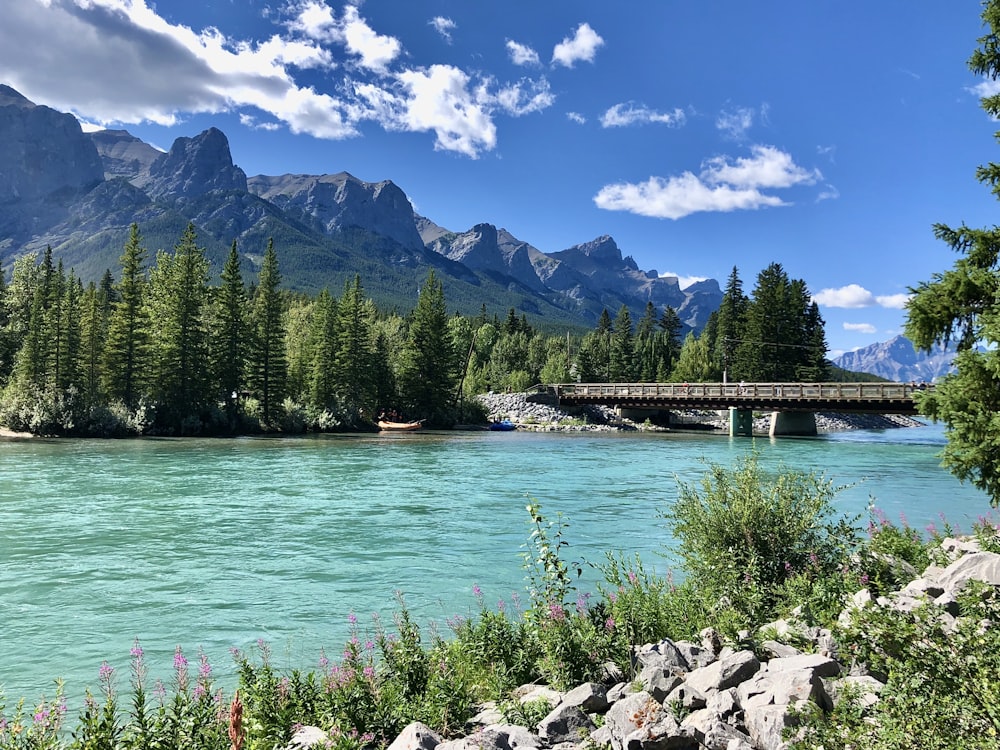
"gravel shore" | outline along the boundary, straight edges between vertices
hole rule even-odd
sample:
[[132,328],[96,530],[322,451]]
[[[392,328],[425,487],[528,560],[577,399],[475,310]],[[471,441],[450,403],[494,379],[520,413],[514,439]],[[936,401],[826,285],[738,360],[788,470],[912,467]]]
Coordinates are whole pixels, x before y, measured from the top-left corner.
[[[539,431],[598,431],[631,430],[665,431],[667,427],[620,418],[613,408],[605,406],[588,406],[569,410],[545,404],[529,402],[526,393],[491,393],[476,397],[486,408],[490,422],[508,419],[521,429]],[[821,433],[856,429],[879,429],[923,426],[923,422],[901,415],[816,413],[817,430]],[[728,416],[715,411],[689,411],[674,411],[681,424],[675,424],[669,429],[723,432],[729,429]],[[770,426],[770,413],[754,419],[754,432],[767,434]]]

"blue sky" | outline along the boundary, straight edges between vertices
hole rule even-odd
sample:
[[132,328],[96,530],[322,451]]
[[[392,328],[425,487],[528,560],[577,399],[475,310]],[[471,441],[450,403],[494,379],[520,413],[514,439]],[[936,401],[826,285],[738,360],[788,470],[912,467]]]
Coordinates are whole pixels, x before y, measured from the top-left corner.
[[833,353],[885,340],[902,330],[906,290],[954,263],[954,253],[933,238],[932,223],[996,224],[996,199],[974,179],[976,166],[996,158],[993,122],[979,109],[979,98],[993,83],[975,79],[965,64],[983,31],[978,0],[767,0],[646,0],[641,2],[398,0],[196,0],[19,0],[7,3],[0,29],[0,79],[35,102],[75,113],[86,125],[123,128],[161,149],[214,125],[228,134],[234,161],[249,174],[349,172],[366,181],[392,180],[408,194],[418,212],[454,232],[488,221],[549,253],[608,234],[644,269],[690,278],[713,277],[723,283],[735,264],[749,293],[759,271],[775,260],[806,283],[821,307]]

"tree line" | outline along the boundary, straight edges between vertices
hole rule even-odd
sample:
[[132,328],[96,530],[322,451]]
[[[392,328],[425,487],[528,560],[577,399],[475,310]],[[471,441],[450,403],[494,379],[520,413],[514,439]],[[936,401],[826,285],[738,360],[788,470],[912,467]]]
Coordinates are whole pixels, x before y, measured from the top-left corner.
[[382,313],[365,295],[359,276],[348,282],[337,298],[328,289],[311,298],[282,289],[277,252],[269,240],[256,276],[249,285],[243,276],[235,240],[216,283],[193,226],[189,224],[172,251],[149,255],[137,225],[131,225],[116,277],[109,269],[99,281],[86,284],[53,260],[51,249],[17,258],[9,276],[0,275],[0,424],[39,434],[104,435],[153,434],[184,435],[367,428],[386,410],[441,426],[480,419],[473,396],[492,390],[524,391],[536,383],[705,381],[722,377],[796,379],[821,374],[825,347],[821,320],[801,281],[789,281],[776,263],[761,274],[752,300],[743,296],[735,268],[722,303],[702,334],[679,340],[684,327],[675,309],[648,304],[637,324],[624,304],[613,318],[605,308],[593,332],[544,335],[511,308],[503,319],[482,308],[477,316],[448,315],[442,283],[429,271],[410,314]]

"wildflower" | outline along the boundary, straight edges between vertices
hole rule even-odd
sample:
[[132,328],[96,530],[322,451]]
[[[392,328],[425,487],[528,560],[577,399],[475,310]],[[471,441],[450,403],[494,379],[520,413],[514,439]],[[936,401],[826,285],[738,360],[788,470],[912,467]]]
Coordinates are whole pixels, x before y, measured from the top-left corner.
[[869,577],[867,573],[865,573],[861,575],[860,579],[860,583],[863,585],[867,585],[869,581]]
[[617,594],[614,592],[608,592],[608,597],[611,603],[615,603],[617,600]]
[[354,625],[357,623],[357,617],[352,611],[348,616],[348,620],[349,624]]
[[505,612],[505,609],[506,605],[504,600],[500,598],[497,602],[497,608],[498,612],[503,613]]
[[200,656],[199,677],[202,680],[208,680],[211,676],[212,672],[212,668],[206,655],[203,652]]
[[375,672],[374,667],[369,665],[364,667],[363,672],[364,676],[369,679],[373,679]]
[[322,670],[326,671],[330,663],[328,658],[325,653],[326,652],[322,652],[319,661],[319,665]]
[[99,679],[102,681],[106,681],[110,680],[114,672],[114,668],[109,665],[105,660],[99,669]]
[[482,591],[478,584],[474,584],[472,588],[472,592],[477,599],[481,598],[483,596]]
[[136,639],[133,646],[130,651],[132,657],[137,660],[142,659],[144,653],[142,648],[139,643],[138,639]]
[[374,644],[371,640],[367,640],[364,645],[364,649],[367,651],[371,651],[374,650]]
[[549,605],[549,611],[551,619],[556,622],[561,622],[565,620],[565,612],[562,606],[556,602]]
[[612,617],[608,617],[605,622],[604,626],[606,631],[613,631],[616,625],[615,621]]
[[175,651],[173,663],[174,669],[178,671],[186,668],[188,664],[188,661],[184,655],[180,646],[178,646]]
[[633,571],[630,570],[627,575],[629,581],[632,585],[636,585],[637,581],[637,574]]
[[790,562],[786,561],[784,563],[784,569],[786,573],[790,573],[793,569],[793,567]]

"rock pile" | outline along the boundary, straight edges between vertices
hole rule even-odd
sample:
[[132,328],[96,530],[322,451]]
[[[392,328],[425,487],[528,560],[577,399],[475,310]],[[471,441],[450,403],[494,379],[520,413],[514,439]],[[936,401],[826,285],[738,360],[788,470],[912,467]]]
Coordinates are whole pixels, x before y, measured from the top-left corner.
[[[563,694],[543,686],[528,686],[516,692],[522,704],[545,699],[553,708],[535,727],[509,725],[490,703],[470,722],[468,736],[447,740],[420,722],[411,724],[391,743],[388,750],[487,750],[609,748],[613,750],[775,750],[785,747],[784,729],[795,726],[799,712],[814,705],[827,712],[848,692],[859,695],[866,706],[878,703],[884,684],[877,676],[866,673],[863,666],[838,662],[835,640],[830,630],[804,627],[793,618],[764,625],[758,632],[753,648],[723,645],[720,635],[710,627],[701,633],[701,643],[666,640],[634,648],[637,678],[625,683],[612,664],[606,673],[617,673],[618,681],[583,684]],[[867,590],[858,592],[840,618],[848,619],[861,607],[880,606],[907,610],[919,603],[933,602],[945,617],[954,606],[956,594],[972,579],[1000,588],[1000,555],[981,550],[974,541],[946,539],[941,548],[951,561],[946,567],[931,566],[902,590],[872,602]],[[304,728],[288,748],[304,748],[325,738],[313,728]],[[776,633],[807,641],[809,653],[763,636]],[[745,643],[754,641],[747,632]]]

